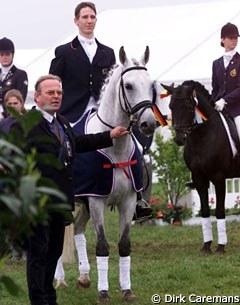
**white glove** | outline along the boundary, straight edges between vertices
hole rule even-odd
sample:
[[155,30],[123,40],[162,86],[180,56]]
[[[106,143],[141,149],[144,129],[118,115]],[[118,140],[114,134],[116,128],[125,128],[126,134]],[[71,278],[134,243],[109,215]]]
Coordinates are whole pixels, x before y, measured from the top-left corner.
[[226,104],[227,104],[223,98],[221,98],[221,99],[215,102],[215,108],[216,110],[221,112]]

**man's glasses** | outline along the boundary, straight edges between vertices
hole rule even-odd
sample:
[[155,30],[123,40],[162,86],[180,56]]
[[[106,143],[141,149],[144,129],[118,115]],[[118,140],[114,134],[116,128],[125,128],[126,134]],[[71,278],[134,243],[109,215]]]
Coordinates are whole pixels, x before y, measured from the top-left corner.
[[39,91],[40,92],[41,92],[50,96],[54,96],[56,93],[58,96],[62,96],[63,95],[63,91],[61,90],[50,90],[45,92]]

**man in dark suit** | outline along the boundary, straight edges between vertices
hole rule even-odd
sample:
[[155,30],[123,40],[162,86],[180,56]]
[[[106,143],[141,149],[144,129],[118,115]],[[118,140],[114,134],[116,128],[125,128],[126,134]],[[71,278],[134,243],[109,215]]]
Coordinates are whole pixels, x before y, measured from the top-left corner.
[[[8,38],[4,37],[4,38],[0,39],[0,62],[1,66],[0,73],[0,112],[4,111],[3,106],[3,102],[6,92],[12,89],[16,89],[20,91],[23,97],[24,101],[26,100],[28,89],[28,80],[27,73],[23,70],[19,69],[13,64],[13,60],[15,51],[14,43]],[[6,110],[3,114],[6,115]]]
[[97,108],[97,104],[100,94],[101,88],[110,69],[115,63],[115,57],[113,49],[100,43],[94,36],[94,31],[97,19],[96,16],[96,8],[94,4],[90,2],[81,2],[76,8],[74,21],[78,28],[79,32],[78,36],[74,38],[74,40],[64,45],[58,46],[55,51],[55,58],[52,60],[49,73],[60,76],[62,80],[64,93],[62,105],[60,109],[60,113],[67,117],[72,124],[77,121],[92,107]]
[[[36,82],[34,98],[37,106],[35,109],[42,112],[43,117],[39,124],[32,129],[29,136],[30,144],[30,148],[35,147],[38,153],[48,153],[58,158],[61,165],[60,170],[51,165],[47,166],[39,163],[38,167],[43,177],[51,178],[58,187],[67,196],[70,211],[74,208],[73,182],[72,171],[72,162],[76,152],[83,152],[98,149],[105,147],[112,146],[112,139],[120,137],[129,133],[125,127],[118,126],[109,132],[85,135],[75,135],[67,119],[63,116],[56,113],[61,106],[63,90],[61,80],[57,75],[48,75],[42,77]],[[62,253],[63,245],[65,222],[63,216],[55,211],[49,212],[49,221],[47,225],[39,224],[34,228],[34,232],[27,243],[27,278],[29,293],[29,297],[32,305],[57,305],[56,298],[56,292],[53,286],[53,280],[57,262]],[[56,199],[52,199],[50,203],[54,203]],[[45,139],[44,141],[39,141],[38,138]]]
[[221,32],[221,45],[225,50],[223,56],[217,59],[213,62],[212,71],[212,101],[215,102],[215,109],[221,112],[225,106],[226,109],[234,119],[237,127],[239,137],[240,139],[240,55],[235,49],[238,43],[239,32],[237,26],[231,23],[227,23],[222,27]]

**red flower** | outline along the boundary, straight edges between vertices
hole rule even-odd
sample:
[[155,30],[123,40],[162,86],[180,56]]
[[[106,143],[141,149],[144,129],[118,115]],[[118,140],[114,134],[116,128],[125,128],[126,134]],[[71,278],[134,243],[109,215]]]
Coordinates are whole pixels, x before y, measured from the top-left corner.
[[159,202],[160,198],[154,198],[150,199],[150,202],[149,202],[151,205],[155,204]]
[[214,198],[212,196],[209,201],[210,204],[214,204],[215,202]]
[[163,215],[162,211],[157,211],[156,214],[156,218],[162,218],[163,216]]

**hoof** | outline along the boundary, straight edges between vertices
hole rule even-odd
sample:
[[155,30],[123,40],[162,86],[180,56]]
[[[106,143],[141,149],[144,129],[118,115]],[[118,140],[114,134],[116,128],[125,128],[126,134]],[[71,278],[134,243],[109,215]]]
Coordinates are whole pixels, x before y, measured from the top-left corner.
[[225,252],[225,248],[224,250],[225,246],[225,245],[218,244],[217,248],[215,252],[215,253],[219,255],[223,255]]
[[62,280],[57,280],[57,282],[55,288],[57,289],[68,288],[68,284],[66,283],[64,279]]
[[89,288],[90,286],[90,279],[88,274],[84,274],[80,276],[77,280],[76,287],[77,289],[84,288]]
[[212,254],[211,245],[211,241],[209,242],[205,242],[201,250],[201,252],[204,254],[208,254],[206,255]]
[[108,303],[110,302],[110,298],[108,294],[108,291],[107,290],[103,290],[99,292],[98,301],[97,299],[97,304],[103,304]]
[[135,303],[137,298],[136,297],[132,292],[130,289],[125,289],[127,290],[122,290],[122,301],[125,301],[129,303]]

